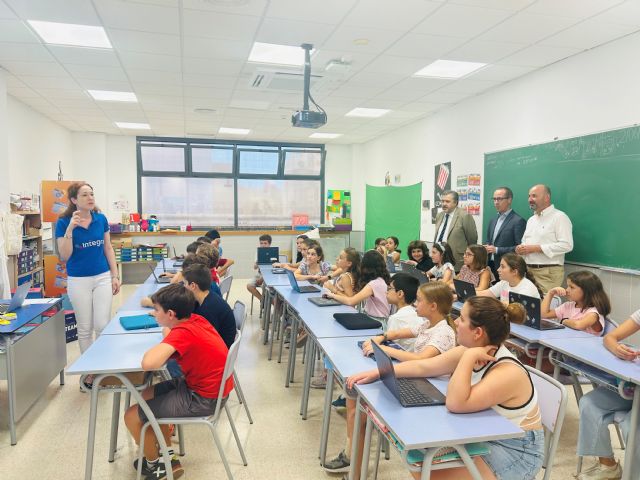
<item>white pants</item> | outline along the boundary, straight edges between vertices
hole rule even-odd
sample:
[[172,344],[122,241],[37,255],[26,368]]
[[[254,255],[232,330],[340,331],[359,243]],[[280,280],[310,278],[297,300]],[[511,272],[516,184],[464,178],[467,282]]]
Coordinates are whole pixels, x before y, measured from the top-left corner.
[[112,285],[110,271],[98,275],[85,277],[68,277],[67,284],[67,291],[74,310],[77,324],[77,333],[81,352],[85,351],[93,342],[93,331],[98,337],[109,321],[111,314],[112,292]]

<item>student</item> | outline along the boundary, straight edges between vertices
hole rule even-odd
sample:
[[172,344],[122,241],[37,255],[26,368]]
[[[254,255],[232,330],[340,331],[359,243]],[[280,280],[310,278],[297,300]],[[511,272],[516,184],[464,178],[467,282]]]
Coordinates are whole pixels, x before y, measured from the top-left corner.
[[[453,295],[449,287],[441,282],[425,283],[419,288],[419,280],[407,274],[398,273],[393,278],[387,294],[388,302],[398,307],[398,312],[389,317],[389,329],[385,334],[374,337],[363,344],[363,353],[368,356],[373,352],[371,342],[375,342],[392,357],[401,361],[433,357],[451,349],[455,346],[455,332],[448,322],[447,316],[450,312],[453,301]],[[345,449],[333,459],[325,463],[324,470],[334,473],[349,471],[350,466],[351,443],[353,438],[353,429],[355,422],[356,398],[347,394],[347,441]],[[385,346],[383,341],[412,338],[416,341],[407,351]],[[365,431],[365,420],[364,415],[361,420],[360,436],[358,440],[358,460],[355,465],[360,465]],[[417,312],[411,305],[416,299],[417,292]],[[355,478],[359,478],[359,468],[356,467]],[[396,324],[403,327],[395,330]]]
[[329,298],[333,298],[346,305],[355,306],[364,301],[364,312],[368,315],[380,319],[385,323],[390,311],[390,307],[386,296],[387,286],[390,281],[390,276],[387,270],[385,260],[376,250],[369,250],[363,255],[358,276],[358,282],[356,287],[357,293],[350,297],[341,293],[334,292],[330,292],[326,294]]
[[512,292],[536,298],[541,298],[541,293],[540,289],[532,275],[528,272],[527,265],[522,257],[514,253],[508,253],[503,256],[500,261],[500,265],[498,269],[500,281],[486,290],[477,292],[477,295],[498,298],[505,303],[509,303],[509,292]]
[[[599,457],[597,462],[590,468],[581,472],[577,480],[616,479],[621,478],[622,474],[620,463],[616,460],[612,449],[609,426],[613,421],[615,412],[624,412],[624,418],[620,425],[625,439],[631,429],[637,430],[639,426],[631,426],[630,413],[633,401],[622,397],[617,393],[605,387],[598,387],[582,397],[579,403],[580,421],[577,448],[577,456],[592,456]],[[640,331],[640,310],[638,310],[614,330],[605,336],[603,342],[605,348],[618,358],[631,362],[640,358],[640,349],[625,345],[622,341]],[[636,443],[635,452],[625,451],[625,455],[633,455],[633,470],[637,472],[640,467],[640,445]]]
[[[256,269],[256,274],[252,280],[252,281],[247,284],[246,287],[249,292],[260,301],[262,301],[262,295],[258,288],[260,286],[264,283],[264,280],[258,269],[258,264],[256,260],[253,267],[255,271]],[[264,234],[259,237],[259,248],[263,248],[270,247],[272,242],[272,238],[269,234]]]
[[[550,319],[556,318],[564,325],[577,330],[582,330],[593,335],[600,336],[604,334],[605,318],[612,311],[609,299],[598,276],[588,271],[576,271],[567,274],[567,288],[557,287],[551,289],[545,296],[541,306],[542,317]],[[552,310],[550,306],[552,300],[555,295],[562,297],[567,297],[569,301]]]
[[[448,285],[442,282],[432,282],[421,285],[417,292],[417,300],[415,292],[413,298],[416,302],[415,314],[421,320],[418,325],[398,329],[392,320],[395,315],[390,316],[388,329],[386,333],[372,338],[371,340],[380,346],[390,357],[401,361],[414,360],[431,357],[455,347],[455,332],[453,328],[453,323],[449,318],[453,301],[453,295]],[[413,346],[406,350],[401,350],[391,347],[385,346],[383,342],[401,340],[410,338],[415,340]],[[363,354],[368,355],[374,352],[369,341],[363,345]],[[394,291],[390,290],[391,295],[388,296],[390,303],[400,305],[393,297]],[[392,288],[396,282],[397,275],[392,278]],[[405,304],[405,307],[414,308]],[[409,277],[417,282],[414,277]],[[397,291],[395,296],[400,295]]]
[[[396,377],[434,377],[451,374],[447,389],[446,406],[452,413],[468,413],[481,411],[491,408],[526,432],[523,437],[488,442],[490,451],[487,455],[473,459],[483,479],[506,479],[533,480],[542,467],[544,452],[544,436],[536,391],[530,376],[525,368],[502,343],[508,338],[510,322],[523,323],[525,316],[524,308],[519,304],[504,305],[496,299],[476,296],[467,300],[456,323],[459,346],[429,359],[404,362],[394,365]],[[458,480],[472,478],[464,466],[450,469],[431,471],[431,480]],[[369,383],[379,379],[378,369],[350,376],[346,382],[348,388],[353,388],[354,384]],[[412,475],[418,480],[421,474],[417,472]]]
[[[159,370],[171,357],[177,361],[186,376],[162,382],[143,390],[142,395],[155,417],[195,417],[208,416],[214,413],[228,351],[218,332],[201,316],[192,313],[195,305],[194,295],[182,284],[172,284],[161,289],[152,296],[155,319],[163,328],[164,339],[145,353],[142,360],[142,368],[146,371]],[[142,472],[145,479],[165,479],[167,468],[172,469],[174,478],[183,475],[183,469],[178,458],[172,458],[169,468],[159,457],[159,450],[154,431],[150,428],[145,432],[144,454]],[[147,419],[144,412],[137,404],[130,407],[124,414],[125,423],[135,442],[139,445],[142,428]],[[160,425],[167,446],[171,445],[170,425]],[[234,385],[230,376],[223,391],[225,400]],[[171,449],[168,454],[173,457]]]
[[204,243],[197,247],[196,255],[200,255],[205,257],[209,259],[208,265],[210,272],[212,282],[218,284],[219,286],[220,280],[217,273],[217,267],[219,259],[219,252],[217,248],[213,243],[209,244]]
[[395,236],[391,236],[386,239],[387,254],[391,256],[394,264],[400,263],[400,257],[401,251],[397,249],[399,243],[399,239]]
[[415,266],[419,270],[423,272],[429,271],[434,265],[432,260],[428,253],[428,249],[426,243],[420,240],[414,240],[407,246],[407,252],[409,260],[406,262]]
[[211,244],[212,243],[212,239],[206,236],[201,236],[196,239],[196,242],[203,243]]
[[198,241],[194,241],[187,246],[186,251],[187,253],[191,253],[195,254],[197,250],[198,246],[205,242]]
[[427,276],[436,280],[441,280],[446,283],[450,282],[455,272],[453,264],[454,264],[453,254],[449,245],[443,242],[435,242],[431,250],[431,258],[435,266],[425,273]]
[[[477,291],[485,290],[489,288],[490,284],[493,279],[493,275],[491,271],[488,267],[488,255],[486,250],[483,246],[474,244],[467,247],[463,256],[463,264],[456,278],[473,284]],[[449,287],[454,288],[452,280]]]
[[374,244],[374,249],[384,257],[386,258],[387,254],[388,254],[387,247],[387,241],[384,237],[380,237],[375,239]]
[[213,230],[210,230],[205,233],[205,237],[209,238],[211,243],[218,248],[221,256],[222,254],[222,248],[220,247],[221,239],[220,233],[215,229],[211,229]]
[[323,251],[320,245],[317,243],[307,249],[306,261],[301,263],[294,273],[297,280],[305,280],[313,282],[319,282],[324,277],[328,275],[331,271],[331,264],[325,261]]
[[336,263],[336,270],[327,274],[329,281],[324,282],[323,287],[333,293],[339,293],[350,297],[354,295],[357,282],[357,273],[360,268],[360,257],[357,251],[353,248],[349,247],[341,251]]
[[290,263],[274,263],[273,266],[277,268],[284,268],[288,270],[295,271],[299,267],[300,263],[304,260],[306,254],[306,250],[305,241],[309,237],[305,235],[300,235],[296,237],[296,244],[297,252],[295,261]]

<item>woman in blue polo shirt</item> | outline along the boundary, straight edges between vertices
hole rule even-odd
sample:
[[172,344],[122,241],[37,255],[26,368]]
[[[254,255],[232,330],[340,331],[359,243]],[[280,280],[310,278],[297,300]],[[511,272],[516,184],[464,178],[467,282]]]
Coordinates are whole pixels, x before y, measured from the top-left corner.
[[59,256],[62,261],[66,261],[68,277],[67,291],[75,312],[80,349],[83,353],[93,342],[93,332],[99,335],[110,319],[112,296],[119,292],[120,284],[114,251],[111,245],[108,221],[96,206],[92,186],[83,182],[78,182],[70,185],[68,189],[69,206],[56,223],[56,236]]

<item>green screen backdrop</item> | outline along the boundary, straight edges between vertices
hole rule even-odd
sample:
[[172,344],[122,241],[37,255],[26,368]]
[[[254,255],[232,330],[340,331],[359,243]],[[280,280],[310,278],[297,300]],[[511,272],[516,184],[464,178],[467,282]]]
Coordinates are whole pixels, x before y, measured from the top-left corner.
[[407,259],[406,250],[408,243],[419,238],[420,234],[421,202],[422,185],[419,183],[411,186],[366,186],[365,250],[372,249],[376,238],[394,236],[399,238],[399,249],[402,250],[401,257]]

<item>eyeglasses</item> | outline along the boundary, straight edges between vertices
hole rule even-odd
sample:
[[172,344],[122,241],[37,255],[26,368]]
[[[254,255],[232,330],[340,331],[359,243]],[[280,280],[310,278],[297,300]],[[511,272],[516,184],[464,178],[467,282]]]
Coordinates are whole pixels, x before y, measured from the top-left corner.
[[473,253],[469,252],[464,252],[463,256],[467,257],[472,256],[473,256]]
[[396,289],[392,286],[388,286],[387,289],[387,291],[396,291]]
[[493,202],[498,202],[508,199],[508,197],[494,197],[492,198]]

